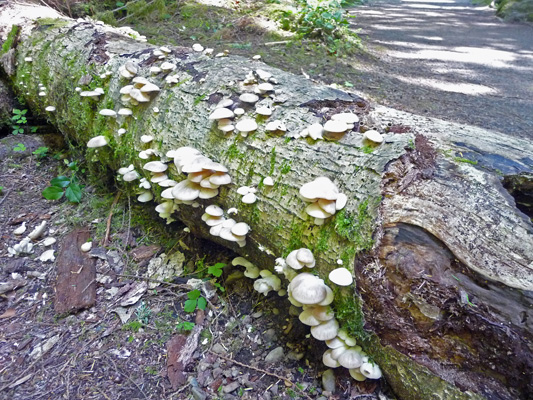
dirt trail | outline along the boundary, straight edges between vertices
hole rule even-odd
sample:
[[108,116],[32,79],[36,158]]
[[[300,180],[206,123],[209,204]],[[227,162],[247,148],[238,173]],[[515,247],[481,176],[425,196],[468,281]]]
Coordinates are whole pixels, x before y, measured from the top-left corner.
[[356,60],[356,67],[362,71],[358,87],[365,95],[394,108],[504,132],[525,138],[533,137],[533,26],[524,24],[504,22],[495,16],[493,10],[471,4],[469,0],[374,0],[366,5],[354,9],[350,12],[355,14],[354,27],[362,29],[359,34],[364,40],[369,51],[377,59],[366,61]]

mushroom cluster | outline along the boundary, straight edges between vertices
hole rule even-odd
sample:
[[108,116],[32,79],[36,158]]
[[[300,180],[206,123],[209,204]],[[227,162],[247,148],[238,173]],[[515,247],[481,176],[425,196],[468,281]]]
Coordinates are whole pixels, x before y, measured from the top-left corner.
[[202,220],[210,227],[210,234],[228,241],[237,243],[240,247],[244,247],[246,244],[246,236],[250,231],[249,225],[243,222],[237,222],[231,218],[225,218],[223,209],[215,205],[206,206],[205,212],[202,216]]
[[319,177],[313,181],[303,185],[299,192],[301,197],[305,202],[310,203],[305,210],[307,214],[314,218],[314,223],[317,225],[322,225],[326,219],[334,215],[338,211],[343,209],[347,202],[347,196],[339,191],[335,184],[328,177]]
[[174,199],[186,204],[191,204],[197,199],[207,199],[215,197],[219,192],[218,187],[231,183],[231,178],[226,167],[201,154],[198,150],[191,147],[181,147],[181,148],[167,152],[167,157],[172,158],[179,173],[187,173],[187,179],[162,192],[162,197],[169,199]]
[[315,123],[303,129],[299,134],[295,135],[296,138],[301,137],[306,137],[308,136],[314,140],[328,139],[333,140],[338,140],[342,138],[347,131],[352,130],[359,121],[358,115],[348,112],[345,113],[340,113],[332,115],[330,119],[323,125],[319,123]]
[[160,88],[143,77],[138,76],[132,79],[133,84],[124,86],[120,90],[121,97],[121,101],[126,104],[138,105],[140,103],[147,103],[151,101],[151,95],[159,92]]

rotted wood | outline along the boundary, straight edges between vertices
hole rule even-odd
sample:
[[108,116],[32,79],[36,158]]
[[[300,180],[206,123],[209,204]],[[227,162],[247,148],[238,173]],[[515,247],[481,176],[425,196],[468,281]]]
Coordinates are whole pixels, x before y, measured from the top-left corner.
[[[0,11],[10,13],[9,23],[0,26],[2,38],[10,31],[10,24],[19,23],[23,28],[13,63],[12,82],[19,93],[30,93],[26,99],[36,113],[45,114],[44,107],[54,105],[57,111],[47,116],[66,136],[81,143],[105,131],[112,145],[87,154],[88,159],[104,163],[112,172],[132,162],[140,173],[144,162],[136,154],[147,147],[139,140],[141,134],[153,133],[162,153],[181,146],[191,146],[228,167],[234,183],[211,201],[203,201],[198,210],[182,204],[176,214],[197,235],[209,238],[231,248],[261,266],[272,268],[274,259],[301,245],[316,250],[317,270],[323,278],[344,257],[356,266],[357,295],[362,297],[367,330],[377,334],[364,347],[380,365],[398,397],[408,399],[525,399],[533,397],[532,332],[533,230],[529,205],[533,198],[530,188],[533,169],[533,146],[529,142],[497,132],[491,132],[399,112],[378,106],[370,110],[367,102],[352,93],[332,89],[253,61],[237,57],[210,58],[185,48],[174,48],[166,61],[176,62],[180,84],[166,86],[163,75],[151,76],[147,70],[160,62],[153,54],[154,46],[134,41],[113,28],[65,19],[64,23],[35,28],[32,21],[20,17],[23,10],[18,6]],[[223,98],[237,99],[240,92],[252,90],[241,83],[249,72],[258,68],[272,74],[278,82],[273,119],[283,119],[290,132],[298,132],[311,123],[322,122],[335,112],[351,111],[360,115],[363,129],[374,126],[385,133],[385,143],[369,152],[356,130],[337,142],[318,142],[267,135],[262,127],[249,138],[222,135],[207,118],[216,103]],[[361,224],[351,226],[353,235],[343,235],[335,219],[321,227],[314,226],[303,212],[305,205],[298,196],[298,187],[320,176],[329,176],[348,197],[345,217]],[[138,64],[143,75],[164,89],[148,106],[134,107],[135,118],[110,120],[97,114],[101,108],[121,108],[119,90],[126,83],[117,76],[117,71],[128,59]],[[244,248],[208,235],[209,228],[199,220],[205,206],[215,202],[225,209],[239,207],[238,221],[248,222],[252,229]],[[105,88],[105,95],[98,103],[77,99],[74,87],[93,81]],[[254,206],[243,206],[235,189],[241,185],[258,186],[259,201]],[[277,184],[270,189],[259,186],[261,179],[271,174]],[[49,89],[46,99],[37,95],[39,82]],[[177,180],[183,179],[172,166],[169,173]],[[113,74],[105,81],[98,77],[108,70]],[[115,132],[122,126],[129,133],[121,137]],[[23,60],[32,55],[32,64]],[[367,238],[374,239],[371,250]]]

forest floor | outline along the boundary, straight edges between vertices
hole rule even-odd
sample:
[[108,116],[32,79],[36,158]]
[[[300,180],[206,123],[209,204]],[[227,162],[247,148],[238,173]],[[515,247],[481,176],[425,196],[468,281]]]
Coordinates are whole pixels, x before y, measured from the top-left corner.
[[[209,242],[194,238],[179,221],[167,226],[159,224],[157,214],[126,196],[105,195],[100,186],[85,176],[83,156],[27,135],[9,135],[0,142],[0,317],[0,398],[32,400],[43,399],[290,399],[392,399],[384,381],[359,383],[352,380],[346,371],[335,371],[336,379],[324,377],[321,356],[326,346],[308,338],[308,332],[291,312],[286,301],[273,295],[264,297],[253,290],[251,281],[226,267],[219,278],[207,268],[221,262],[230,265],[235,255]],[[155,42],[185,45],[196,42],[246,56],[261,54],[265,62],[309,76],[313,80],[333,83],[391,107],[527,137],[533,126],[533,41],[532,26],[500,22],[490,10],[471,6],[463,0],[446,1],[376,2],[357,8],[354,29],[360,29],[364,49],[344,54],[316,56],[323,48],[305,41],[298,45],[282,43],[285,38],[258,27],[251,16],[234,15],[232,11],[193,6],[173,20],[156,24],[148,17],[128,22]],[[82,311],[59,313],[55,310],[75,306],[59,299],[61,263],[72,284],[83,271],[69,271],[67,249],[80,237],[94,242],[89,255],[78,254],[95,277],[76,289],[92,293],[91,304]],[[80,160],[78,173],[85,190],[80,204],[43,200],[41,192],[56,175],[72,175],[64,160]],[[43,235],[34,242],[33,254],[10,258],[7,250],[43,221],[47,221]],[[195,283],[209,301],[205,310],[183,311],[191,287],[185,285],[190,278],[200,279]],[[149,266],[162,265],[180,278],[158,282],[147,280]],[[55,261],[41,261],[38,257],[47,249],[55,250]],[[20,237],[13,233],[25,221],[28,230]],[[48,147],[46,154],[33,154],[40,147]],[[53,237],[57,241],[45,247],[46,237]],[[179,353],[186,355],[180,363],[175,359]],[[215,283],[225,289],[215,292]]]

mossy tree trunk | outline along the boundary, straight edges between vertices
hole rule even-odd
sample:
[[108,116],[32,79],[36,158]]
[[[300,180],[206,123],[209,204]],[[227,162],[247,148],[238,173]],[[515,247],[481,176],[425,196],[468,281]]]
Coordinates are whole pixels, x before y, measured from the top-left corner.
[[[212,199],[201,201],[199,209],[181,204],[174,215],[188,225],[194,233],[226,245],[258,265],[273,269],[274,259],[303,246],[312,249],[317,259],[317,271],[324,280],[340,259],[355,275],[357,287],[336,291],[335,314],[380,365],[398,396],[407,399],[452,398],[527,398],[533,396],[532,351],[533,228],[531,222],[531,186],[533,146],[527,142],[500,134],[405,114],[380,107],[370,110],[366,101],[353,94],[323,86],[256,61],[235,57],[212,58],[175,46],[166,60],[177,64],[178,84],[167,85],[162,74],[150,75],[149,67],[162,64],[152,45],[140,43],[107,26],[64,19],[32,22],[24,5],[1,8],[0,34],[5,41],[15,22],[24,29],[2,51],[2,66],[17,93],[24,97],[34,112],[45,116],[65,135],[82,146],[92,137],[104,134],[110,146],[86,152],[92,171],[115,174],[118,168],[134,164],[137,171],[149,178],[137,153],[151,146],[163,154],[181,146],[192,146],[229,169],[233,182]],[[362,119],[362,130],[373,127],[386,132],[384,143],[374,149],[363,143],[362,136],[354,130],[337,142],[290,139],[265,133],[265,121],[259,121],[259,130],[248,138],[223,134],[207,119],[215,104],[223,97],[237,99],[240,93],[252,90],[242,83],[250,71],[261,69],[275,77],[278,91],[271,101],[275,110],[270,120],[282,119],[292,134],[337,112],[352,111]],[[347,207],[320,227],[304,214],[305,204],[298,196],[299,187],[319,176],[329,176],[348,197]],[[133,117],[110,118],[99,115],[100,109],[121,109],[119,89],[128,83],[119,77],[118,70],[127,60],[139,64],[139,73],[163,89],[149,104],[133,107]],[[199,219],[208,204],[239,208],[235,219],[250,224],[252,231],[243,247],[209,235],[209,228]],[[242,203],[236,189],[242,185],[257,186],[259,200],[250,206]],[[105,92],[98,102],[78,96],[77,85],[86,90],[101,87]],[[269,189],[260,183],[265,176],[273,176],[276,185]],[[151,145],[141,143],[143,133],[156,136]],[[169,175],[178,181],[185,178],[171,166]],[[46,88],[46,96],[38,96],[40,83]],[[44,110],[49,104],[57,108],[53,114]],[[121,136],[117,132],[121,127],[127,131]],[[158,202],[161,189],[154,190]]]

